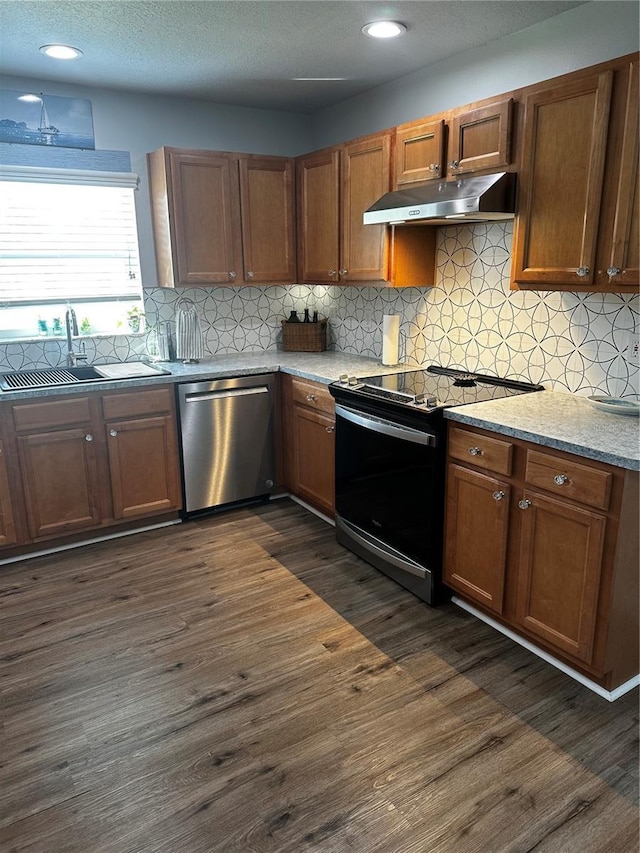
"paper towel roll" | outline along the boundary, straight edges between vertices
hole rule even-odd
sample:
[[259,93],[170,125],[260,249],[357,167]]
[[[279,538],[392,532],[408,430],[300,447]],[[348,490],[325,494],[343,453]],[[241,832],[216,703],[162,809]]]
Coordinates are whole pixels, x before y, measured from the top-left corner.
[[399,314],[392,315],[383,315],[383,334],[382,365],[396,365],[399,361]]

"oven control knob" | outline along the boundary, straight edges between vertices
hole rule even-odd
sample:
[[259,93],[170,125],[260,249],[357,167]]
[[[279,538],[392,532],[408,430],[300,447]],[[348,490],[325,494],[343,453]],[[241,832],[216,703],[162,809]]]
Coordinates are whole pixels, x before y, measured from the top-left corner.
[[425,403],[426,402],[425,395],[423,394],[416,394],[414,399],[414,403],[417,405],[421,405]]
[[343,384],[348,384],[348,380],[349,380],[348,374],[341,374],[339,378],[339,382]]
[[358,380],[355,376],[351,376],[348,380],[348,384],[351,386],[355,386],[359,384]]

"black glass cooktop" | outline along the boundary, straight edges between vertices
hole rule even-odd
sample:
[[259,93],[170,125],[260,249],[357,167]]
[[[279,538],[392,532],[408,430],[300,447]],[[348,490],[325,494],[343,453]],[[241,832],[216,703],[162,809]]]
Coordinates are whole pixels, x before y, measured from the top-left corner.
[[543,390],[543,386],[521,381],[436,366],[431,366],[425,369],[392,374],[357,378],[342,377],[339,382],[333,383],[332,388],[339,394],[342,388],[345,392],[366,398],[374,399],[398,405],[405,405],[415,409],[428,410],[514,396],[529,392]]

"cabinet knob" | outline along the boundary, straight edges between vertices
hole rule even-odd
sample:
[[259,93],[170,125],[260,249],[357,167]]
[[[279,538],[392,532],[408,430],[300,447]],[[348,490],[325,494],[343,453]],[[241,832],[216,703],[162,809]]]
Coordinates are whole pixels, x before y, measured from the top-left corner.
[[254,272],[252,271],[248,271],[247,274],[247,278],[251,279],[252,278],[254,277]]
[[429,165],[428,170],[434,172],[439,172],[440,170],[440,166],[441,165],[433,163]]
[[333,425],[325,427],[325,429],[327,433],[331,433],[335,431],[335,425]]
[[236,278],[236,272],[232,271],[231,270],[228,274],[230,280],[231,279],[232,280]]
[[93,436],[92,434],[88,434],[86,435],[85,436],[85,441],[89,442],[93,441]]
[[316,402],[317,400],[317,395],[313,394],[308,394],[306,397],[307,401],[312,402]]
[[339,270],[339,274],[342,276],[347,274],[348,270],[346,268],[342,268]]
[[113,429],[112,428],[109,432],[110,436],[115,437],[119,434],[118,433],[117,430]]
[[331,269],[329,270],[328,271],[328,275],[332,277],[336,275],[336,271],[335,269]]
[[588,276],[590,272],[590,268],[588,267],[582,266],[584,267],[580,267],[576,270],[576,274],[580,277],[584,277]]
[[568,482],[570,478],[566,475],[562,474],[558,474],[554,476],[553,480],[555,484],[560,486]]
[[468,453],[473,456],[483,455],[482,454],[482,452],[480,448],[476,446],[468,448]]
[[622,271],[621,269],[614,266],[611,266],[607,268],[606,272],[610,280],[616,276]]
[[459,168],[459,161],[457,160],[453,160],[448,163],[450,168],[455,169]]
[[502,501],[505,497],[505,492],[501,490],[497,490],[492,493],[492,498],[496,501]]
[[523,510],[527,510],[531,505],[531,501],[527,499],[523,499],[518,502],[518,507]]

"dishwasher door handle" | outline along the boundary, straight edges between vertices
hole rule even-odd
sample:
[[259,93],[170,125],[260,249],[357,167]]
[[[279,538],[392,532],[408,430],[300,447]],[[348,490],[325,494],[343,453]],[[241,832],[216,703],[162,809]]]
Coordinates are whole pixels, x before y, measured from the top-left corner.
[[186,394],[183,400],[187,403],[207,402],[208,401],[225,399],[244,396],[251,396],[261,394],[269,394],[269,389],[265,386],[257,386],[250,388],[229,389],[217,391],[209,391],[198,393]]

